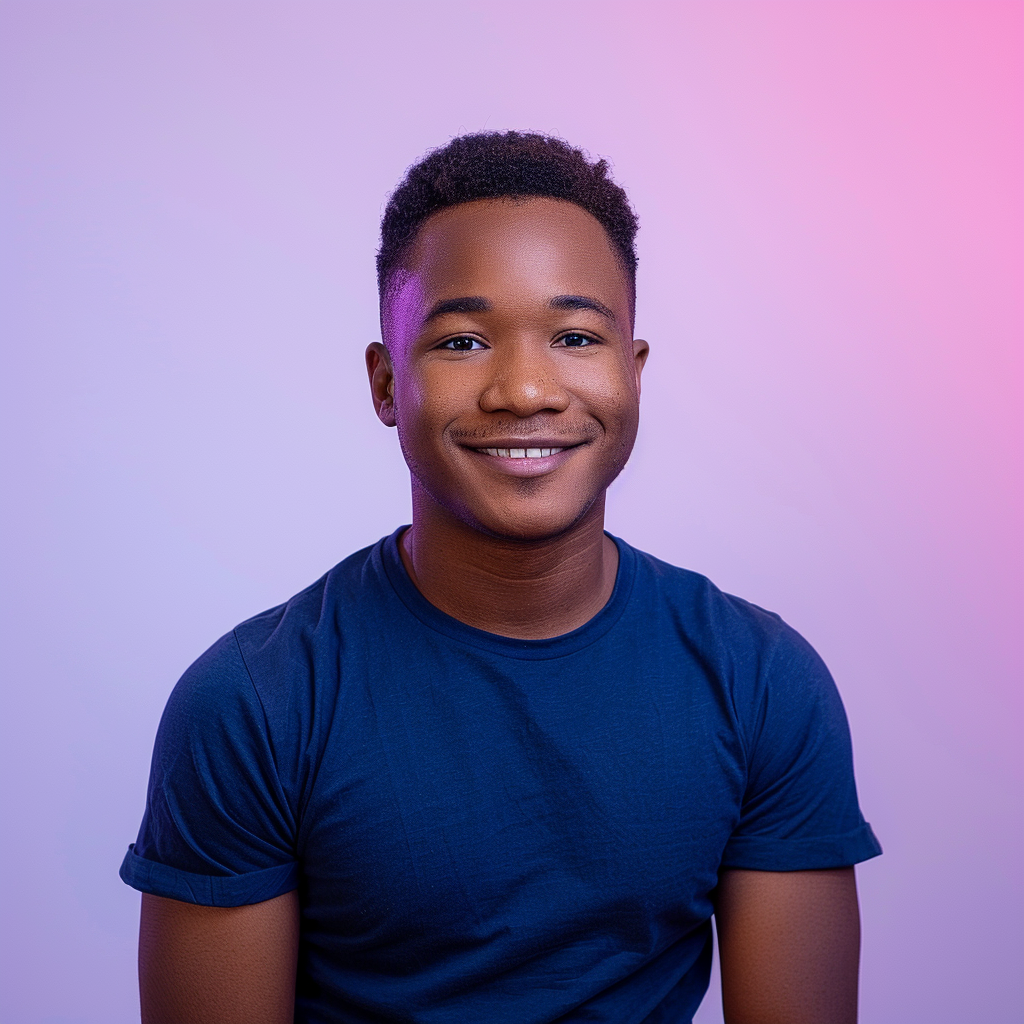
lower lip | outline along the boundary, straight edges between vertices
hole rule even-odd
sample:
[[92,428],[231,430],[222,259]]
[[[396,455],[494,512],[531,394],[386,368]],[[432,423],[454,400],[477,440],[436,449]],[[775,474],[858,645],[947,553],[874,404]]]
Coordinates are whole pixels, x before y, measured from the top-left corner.
[[489,466],[502,474],[519,477],[533,477],[547,474],[565,463],[581,446],[577,445],[545,457],[535,458],[515,458],[489,455],[474,449],[468,449],[472,454],[485,461]]

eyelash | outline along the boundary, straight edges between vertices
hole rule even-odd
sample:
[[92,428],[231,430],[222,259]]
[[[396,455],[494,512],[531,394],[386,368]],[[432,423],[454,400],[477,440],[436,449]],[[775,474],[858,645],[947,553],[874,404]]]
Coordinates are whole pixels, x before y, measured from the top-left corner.
[[451,347],[455,341],[467,340],[476,344],[483,345],[479,340],[470,336],[457,336],[447,339],[436,347],[442,349],[452,351],[474,351],[474,349],[455,349]]
[[563,342],[570,337],[583,339],[588,344],[572,346],[567,345],[564,347],[589,347],[601,344],[596,338],[578,331],[570,331],[560,337],[558,340]]
[[[583,345],[563,345],[568,348],[583,348],[598,345],[599,341],[591,336],[578,331],[569,331],[559,337],[557,341],[564,342],[569,338],[577,338],[582,339],[587,343]],[[483,346],[479,339],[466,335],[462,335],[447,339],[437,347],[449,351],[477,351],[481,349],[454,349],[452,346],[455,341],[467,340],[479,345]]]

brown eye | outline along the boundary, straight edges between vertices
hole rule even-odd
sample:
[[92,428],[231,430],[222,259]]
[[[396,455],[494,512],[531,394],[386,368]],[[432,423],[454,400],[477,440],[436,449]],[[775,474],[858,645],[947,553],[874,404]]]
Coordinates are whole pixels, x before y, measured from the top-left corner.
[[598,344],[596,340],[588,336],[578,333],[573,332],[562,336],[559,340],[565,347],[585,347]]
[[477,350],[486,347],[476,339],[468,336],[461,336],[448,339],[439,346],[439,348],[461,352]]

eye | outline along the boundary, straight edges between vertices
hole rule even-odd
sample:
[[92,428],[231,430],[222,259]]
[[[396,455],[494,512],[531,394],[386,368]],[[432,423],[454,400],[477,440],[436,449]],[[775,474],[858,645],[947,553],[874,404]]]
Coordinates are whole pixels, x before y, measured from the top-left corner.
[[483,349],[487,347],[477,339],[470,336],[459,336],[450,338],[440,344],[437,348],[451,351],[464,352]]
[[570,332],[558,338],[558,342],[565,347],[587,347],[601,344],[596,339],[578,332]]

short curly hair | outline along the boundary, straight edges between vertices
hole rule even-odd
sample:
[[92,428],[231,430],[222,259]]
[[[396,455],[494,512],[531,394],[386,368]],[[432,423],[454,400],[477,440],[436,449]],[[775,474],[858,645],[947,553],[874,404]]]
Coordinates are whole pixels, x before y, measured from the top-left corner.
[[478,199],[545,197],[573,202],[602,223],[619,257],[629,282],[631,307],[635,304],[636,257],[635,242],[638,220],[623,189],[611,179],[606,159],[591,163],[585,153],[558,138],[535,133],[490,131],[463,135],[434,150],[408,170],[405,177],[389,198],[381,223],[381,242],[377,257],[378,288],[383,303],[391,273],[405,258],[422,224],[436,211]]

